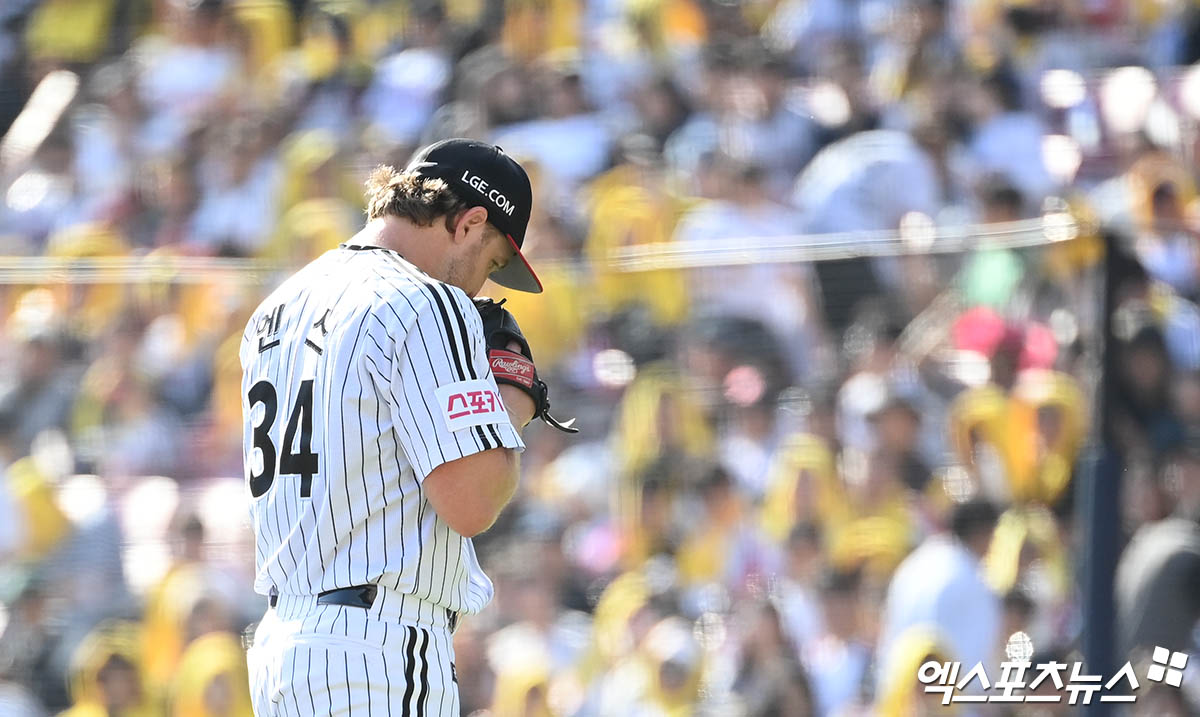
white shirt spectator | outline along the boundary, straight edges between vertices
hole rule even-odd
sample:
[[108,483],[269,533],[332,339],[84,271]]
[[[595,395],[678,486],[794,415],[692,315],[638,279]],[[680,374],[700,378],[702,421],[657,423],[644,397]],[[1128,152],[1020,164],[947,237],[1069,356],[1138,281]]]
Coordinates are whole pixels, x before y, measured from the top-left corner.
[[721,129],[721,145],[735,156],[744,157],[767,170],[772,197],[785,198],[798,174],[812,157],[817,147],[815,122],[801,112],[806,111],[793,98],[785,99],[773,113],[760,119],[748,120],[735,119],[727,122]]
[[414,47],[399,52],[381,61],[363,99],[363,112],[371,124],[383,130],[389,140],[404,144],[415,143],[441,102],[441,94],[451,76],[452,67],[448,56],[434,48]]
[[142,47],[141,73],[138,90],[150,116],[147,122],[146,135],[148,147],[152,153],[161,154],[177,150],[192,120],[211,107],[220,94],[236,77],[239,69],[236,55],[229,48],[183,45],[151,40]]
[[856,642],[848,642],[831,635],[824,635],[810,642],[804,649],[803,660],[818,707],[818,715],[841,715],[859,699],[863,681],[871,662],[871,651],[867,645]]
[[1173,366],[1180,371],[1200,371],[1200,308],[1192,302],[1173,295],[1164,297],[1165,306],[1162,328],[1165,341]]
[[960,542],[946,533],[930,537],[903,561],[894,574],[888,590],[877,653],[880,679],[894,673],[892,647],[906,630],[919,626],[934,629],[947,649],[949,659],[961,662],[965,672],[981,662],[988,666],[998,644],[1001,621],[1001,601],[985,582],[981,573],[981,561]]
[[276,219],[276,203],[280,180],[278,168],[272,158],[261,158],[238,184],[218,184],[205,190],[193,219],[191,243],[211,250],[223,245],[230,245],[247,255],[255,254],[269,237]]
[[823,57],[841,38],[858,36],[860,28],[858,3],[846,3],[839,0],[783,0],[775,8],[764,29],[766,36],[776,48],[787,51],[795,61],[806,68],[813,69],[819,67]]
[[41,717],[47,714],[35,697],[27,688],[14,682],[0,681],[0,713],[10,717]]
[[489,141],[502,147],[511,155],[532,157],[541,167],[546,168],[553,177],[574,187],[607,168],[611,150],[611,135],[598,114],[578,114],[560,119],[545,119],[515,124],[498,129]]
[[82,205],[75,191],[74,180],[70,175],[44,171],[39,168],[33,168],[18,177],[3,196],[4,201],[0,206],[0,226],[4,226],[4,233],[17,235],[39,247],[53,232],[84,221],[85,217]]
[[97,206],[117,199],[131,186],[136,147],[128,146],[123,141],[120,120],[104,107],[98,104],[80,108],[72,119],[75,152],[73,170],[86,204]]
[[777,606],[784,629],[796,650],[797,654],[802,654],[804,646],[820,637],[824,629],[823,619],[818,598],[814,590],[805,582],[788,577],[784,577],[780,580]]
[[875,130],[855,134],[828,146],[819,152],[798,179],[792,197],[793,204],[805,213],[807,231],[814,233],[851,231],[895,230],[905,213],[917,211],[933,217],[941,207],[938,175],[932,160],[906,132],[891,130]]
[[1054,183],[1044,164],[1042,154],[1042,140],[1045,133],[1043,126],[1032,114],[1021,112],[1000,113],[982,124],[977,130],[968,145],[970,158],[979,174],[998,173],[1005,175],[1020,189],[1023,195],[1036,204],[1054,189]]
[[1143,266],[1152,277],[1169,285],[1176,291],[1186,295],[1193,293],[1197,289],[1200,260],[1196,237],[1181,232],[1167,235],[1145,234],[1139,237],[1135,244],[1136,253]]
[[[697,270],[690,272],[694,300],[718,313],[763,321],[780,339],[795,335],[797,328],[807,324],[807,307],[800,289],[808,277],[807,268],[801,265],[764,262],[749,265]],[[796,212],[785,206],[769,202],[751,206],[718,200],[699,205],[682,218],[675,231],[674,241],[687,244],[698,252],[708,247],[725,249],[747,239],[783,239],[800,235],[801,219]]]
[[682,175],[691,175],[698,171],[703,157],[717,150],[720,144],[720,129],[714,114],[704,111],[692,113],[686,121],[667,138],[663,148],[664,157],[669,166]]
[[719,446],[721,464],[731,473],[740,489],[758,501],[762,498],[766,489],[767,478],[771,467],[776,443],[773,437],[765,441],[756,440],[753,436],[739,432],[722,437]]

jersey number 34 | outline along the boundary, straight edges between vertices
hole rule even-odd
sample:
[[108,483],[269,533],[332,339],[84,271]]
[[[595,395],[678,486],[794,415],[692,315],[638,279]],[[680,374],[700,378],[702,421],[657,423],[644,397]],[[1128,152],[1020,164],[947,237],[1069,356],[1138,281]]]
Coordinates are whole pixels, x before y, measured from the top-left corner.
[[[271,488],[276,476],[277,462],[279,475],[300,475],[300,496],[305,499],[311,497],[312,476],[319,470],[319,455],[311,451],[313,404],[313,379],[304,380],[299,388],[283,439],[283,455],[277,455],[277,449],[271,438],[270,433],[276,419],[278,407],[277,393],[273,384],[265,379],[257,382],[249,389],[248,396],[251,412],[259,402],[266,408],[262,422],[253,427],[252,446],[262,453],[262,472],[249,475],[249,485],[252,496],[256,498],[262,496]],[[297,452],[292,451],[298,429],[301,433]]]

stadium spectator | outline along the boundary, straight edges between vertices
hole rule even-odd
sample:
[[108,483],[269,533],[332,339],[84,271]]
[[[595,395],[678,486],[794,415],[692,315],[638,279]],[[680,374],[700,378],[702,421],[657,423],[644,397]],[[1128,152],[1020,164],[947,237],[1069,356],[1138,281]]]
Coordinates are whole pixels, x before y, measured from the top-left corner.
[[196,0],[192,2],[172,2],[165,5],[167,16],[162,26],[165,34],[143,37],[136,49],[138,61],[138,95],[147,112],[143,142],[152,155],[164,155],[176,149],[191,130],[216,113],[242,70],[233,40],[232,21],[224,0]]
[[1001,600],[983,580],[981,563],[988,550],[997,521],[996,506],[982,499],[955,506],[949,532],[930,536],[898,566],[889,586],[877,651],[878,668],[877,683],[882,693],[884,679],[892,674],[901,658],[902,636],[913,627],[932,630],[953,660],[973,666],[978,663],[995,666],[1000,644]]
[[1136,239],[1136,249],[1139,260],[1154,279],[1165,282],[1183,297],[1194,297],[1198,287],[1198,272],[1200,268],[1196,247],[1198,237],[1185,218],[1183,204],[1177,188],[1169,182],[1164,182],[1153,189],[1150,203],[1151,209],[1151,225]]
[[587,104],[578,70],[572,67],[548,64],[535,74],[531,89],[544,105],[542,117],[497,127],[491,137],[492,141],[519,156],[529,156],[548,174],[547,182],[564,183],[568,189],[576,188],[606,168],[612,145],[611,131],[600,116]]
[[[776,264],[725,267],[689,272],[689,295],[714,315],[753,319],[763,322],[783,345],[785,353],[796,365],[811,362],[811,344],[818,331],[816,311],[812,311],[811,279],[808,271],[801,265]],[[782,244],[799,233],[802,226],[800,216],[792,209],[769,199],[764,167],[718,155],[713,157],[717,196],[711,201],[700,204],[682,217],[675,229],[673,241],[697,251],[710,251],[727,245],[736,237],[754,238],[769,251],[772,246]]]
[[373,77],[362,98],[364,118],[391,143],[414,146],[436,109],[453,70],[447,47],[447,25],[444,7],[439,3],[416,3],[412,14],[414,22],[403,48],[379,61]]
[[733,690],[740,699],[743,714],[758,716],[781,714],[810,714],[816,711],[812,692],[798,658],[788,647],[777,610],[769,603],[755,603],[751,601],[746,604],[744,614],[746,636],[743,640],[741,661],[737,669]]
[[1178,629],[1182,625],[1195,625],[1200,619],[1200,603],[1196,599],[1200,582],[1200,449],[1193,438],[1171,451],[1161,476],[1169,503],[1175,507],[1171,515],[1143,524],[1133,536],[1119,563],[1116,592],[1121,626],[1121,649],[1125,651],[1156,646],[1185,651],[1191,647],[1193,640],[1189,634]]
[[814,695],[818,714],[841,714],[865,707],[865,695],[869,687],[868,678],[873,656],[862,625],[861,614],[866,608],[861,597],[860,576],[854,573],[828,571],[820,578],[821,608],[824,630],[805,642],[801,653]]

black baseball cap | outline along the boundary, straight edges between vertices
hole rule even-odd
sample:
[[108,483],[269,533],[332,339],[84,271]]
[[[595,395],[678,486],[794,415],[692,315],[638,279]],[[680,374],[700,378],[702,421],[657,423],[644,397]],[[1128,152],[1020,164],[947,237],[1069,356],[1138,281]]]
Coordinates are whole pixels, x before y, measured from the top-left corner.
[[444,180],[460,198],[473,206],[483,206],[488,212],[488,221],[508,238],[516,253],[516,259],[490,275],[491,280],[502,286],[525,292],[540,293],[543,289],[540,281],[521,252],[529,219],[532,202],[531,183],[525,170],[499,147],[488,143],[462,138],[455,138],[436,142],[418,151],[409,162],[406,172]]

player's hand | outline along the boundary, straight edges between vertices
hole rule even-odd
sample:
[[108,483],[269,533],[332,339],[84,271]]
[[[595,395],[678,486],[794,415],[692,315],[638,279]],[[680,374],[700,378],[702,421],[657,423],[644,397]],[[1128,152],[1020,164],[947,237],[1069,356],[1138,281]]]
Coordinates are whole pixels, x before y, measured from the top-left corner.
[[511,416],[515,412],[514,404],[510,404],[510,397],[515,391],[532,402],[533,407],[529,413],[524,412],[525,404],[519,401],[516,405],[523,407],[516,416],[522,417],[527,415],[540,418],[551,426],[570,433],[579,432],[571,426],[573,419],[562,424],[551,416],[547,385],[538,376],[529,346],[513,316],[502,305],[488,298],[475,298],[474,303],[481,316],[490,366]]

